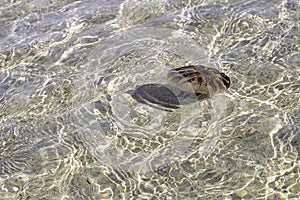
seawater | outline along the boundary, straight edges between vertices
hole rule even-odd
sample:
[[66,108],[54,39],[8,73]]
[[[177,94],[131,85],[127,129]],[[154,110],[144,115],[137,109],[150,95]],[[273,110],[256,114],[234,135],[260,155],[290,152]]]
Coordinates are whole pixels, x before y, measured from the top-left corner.
[[[300,199],[300,130],[299,125],[300,103],[300,42],[300,1],[286,0],[221,1],[213,0],[150,0],[146,1],[132,0],[63,1],[46,0],[10,1],[6,0],[0,3],[0,151],[0,199],[200,199]],[[205,101],[183,106],[171,112],[156,109],[135,101],[127,92],[142,84],[153,83],[166,83],[166,74],[168,70],[191,64],[199,64],[220,70],[231,78],[231,86],[228,91]]]

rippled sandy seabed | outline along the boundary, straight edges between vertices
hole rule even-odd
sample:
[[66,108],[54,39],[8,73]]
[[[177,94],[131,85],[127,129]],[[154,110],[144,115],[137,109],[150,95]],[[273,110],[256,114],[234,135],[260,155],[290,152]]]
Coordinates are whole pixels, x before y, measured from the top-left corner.
[[[300,105],[300,30],[300,3],[296,0],[219,0],[125,0],[87,0],[83,1],[59,0],[30,0],[26,1],[2,0],[0,4],[0,124],[0,199],[208,199],[300,199],[300,193]],[[200,64],[218,69],[231,77],[232,85],[228,91],[209,100],[184,106],[172,112],[160,110],[136,102],[126,91],[134,89],[138,85],[149,83],[165,83],[166,72],[170,69],[183,66],[189,64]]]

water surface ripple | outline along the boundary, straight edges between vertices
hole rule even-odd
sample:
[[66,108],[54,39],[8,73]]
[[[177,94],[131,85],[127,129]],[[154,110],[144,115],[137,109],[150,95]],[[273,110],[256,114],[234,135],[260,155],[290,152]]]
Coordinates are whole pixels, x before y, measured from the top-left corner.
[[[234,0],[230,1],[202,0],[157,0],[145,1],[131,0],[63,1],[51,0],[4,1],[0,5],[0,140],[0,199],[206,199],[300,199],[300,119],[300,46],[300,3],[295,0]],[[142,84],[153,83],[165,84],[167,71],[190,64],[199,64],[220,70],[231,78],[231,86],[228,91],[207,100],[183,106],[171,112],[153,108],[135,101],[127,92]]]

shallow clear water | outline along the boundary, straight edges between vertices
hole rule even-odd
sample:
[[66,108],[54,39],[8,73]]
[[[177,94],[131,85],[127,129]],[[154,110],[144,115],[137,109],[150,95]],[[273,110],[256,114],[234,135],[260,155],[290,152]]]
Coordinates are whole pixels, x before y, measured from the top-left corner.
[[[299,1],[259,0],[255,1],[179,0],[152,0],[146,1],[130,0],[64,1],[50,0],[6,1],[0,3],[0,124],[0,195],[1,199],[131,199],[251,199],[300,199],[300,193],[300,119],[300,48],[300,6]],[[162,111],[136,102],[126,91],[134,89],[138,85],[149,83],[165,83],[167,70],[188,64],[200,64],[218,69],[228,75],[232,82],[229,91],[218,95],[209,100],[184,106],[172,112]]]

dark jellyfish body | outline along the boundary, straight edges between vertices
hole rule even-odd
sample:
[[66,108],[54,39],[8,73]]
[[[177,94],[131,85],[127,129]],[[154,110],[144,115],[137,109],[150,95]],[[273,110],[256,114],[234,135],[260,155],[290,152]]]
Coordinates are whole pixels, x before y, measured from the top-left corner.
[[[179,68],[173,69],[168,72],[167,79],[170,84],[163,84],[153,83],[137,86],[135,90],[130,92],[131,96],[139,102],[161,109],[165,108],[174,109],[178,108],[182,105],[192,103],[197,101],[206,99],[220,92],[222,92],[228,89],[230,85],[230,81],[229,77],[215,69],[211,68],[207,68],[203,66],[187,66]],[[156,107],[158,106],[162,106],[164,108]]]
[[160,84],[144,84],[146,85],[137,86],[135,90],[131,92],[131,96],[139,102],[141,103],[150,104],[158,104],[164,107],[169,108],[179,108],[177,107],[181,104],[180,103],[177,97],[172,90],[167,87],[167,86]]

